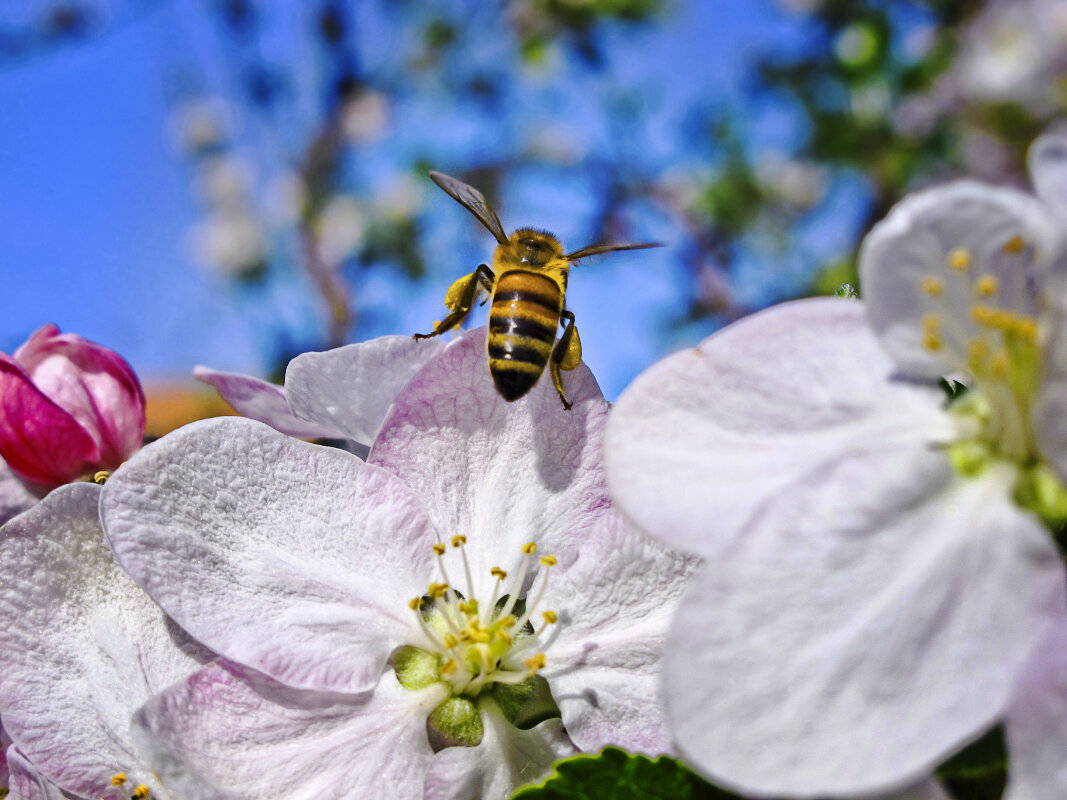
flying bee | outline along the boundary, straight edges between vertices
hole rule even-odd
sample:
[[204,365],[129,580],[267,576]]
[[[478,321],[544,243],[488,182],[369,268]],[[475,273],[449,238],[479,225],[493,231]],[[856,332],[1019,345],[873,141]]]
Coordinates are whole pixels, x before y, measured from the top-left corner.
[[[450,312],[444,319],[436,322],[432,334],[415,334],[415,340],[437,336],[463,323],[480,296],[491,298],[488,343],[489,369],[498,393],[508,402],[521,398],[532,388],[548,365],[551,378],[565,409],[571,409],[563,388],[560,371],[575,370],[581,362],[582,351],[573,313],[566,309],[564,303],[570,265],[581,258],[616,251],[658,247],[658,243],[592,245],[565,255],[561,243],[553,234],[531,228],[518,228],[508,238],[493,208],[479,191],[457,179],[436,171],[428,173],[437,185],[473,214],[497,240],[492,269],[486,264],[479,265],[475,271],[455,281],[446,293],[445,304]],[[558,343],[555,335],[562,319],[563,330]]]

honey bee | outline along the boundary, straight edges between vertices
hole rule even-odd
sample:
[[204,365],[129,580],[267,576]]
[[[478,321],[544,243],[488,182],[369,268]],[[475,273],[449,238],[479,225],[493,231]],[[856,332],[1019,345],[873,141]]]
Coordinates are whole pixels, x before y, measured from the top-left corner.
[[[473,214],[497,240],[492,269],[486,263],[453,283],[446,294],[445,303],[450,312],[444,319],[436,322],[432,334],[415,334],[415,340],[436,336],[462,324],[479,298],[491,298],[487,347],[490,373],[499,394],[509,403],[521,398],[535,385],[547,365],[553,382],[565,409],[571,409],[563,388],[560,372],[574,370],[581,363],[582,351],[573,313],[566,309],[564,303],[570,265],[581,258],[615,251],[642,249],[661,246],[657,243],[592,245],[565,255],[559,240],[551,233],[531,228],[518,228],[508,238],[499,219],[485,198],[477,189],[443,173],[430,171],[429,175],[437,185]],[[558,342],[555,335],[562,319],[563,330]]]

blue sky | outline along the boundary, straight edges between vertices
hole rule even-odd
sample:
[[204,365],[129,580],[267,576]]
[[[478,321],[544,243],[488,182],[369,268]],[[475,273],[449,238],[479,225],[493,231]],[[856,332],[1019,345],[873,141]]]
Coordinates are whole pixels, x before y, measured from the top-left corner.
[[[261,373],[269,356],[261,337],[273,314],[297,326],[313,309],[298,282],[256,294],[238,293],[193,260],[188,235],[199,214],[188,165],[171,145],[165,72],[183,47],[194,49],[210,89],[227,90],[217,71],[218,46],[200,4],[173,3],[94,40],[0,69],[0,350],[10,352],[37,326],[50,321],[121,351],[145,378],[186,375],[194,364]],[[638,88],[658,86],[652,124],[665,127],[651,156],[663,164],[694,159],[694,153],[674,152],[669,127],[685,107],[712,102],[741,102],[745,57],[769,46],[797,46],[796,26],[767,4],[751,0],[675,3],[661,24],[638,35],[612,27],[605,38],[610,68],[594,80]],[[616,396],[633,375],[678,341],[662,336],[664,325],[683,298],[683,273],[666,250],[616,255],[585,264],[573,276],[567,302],[577,315],[587,360],[610,397]],[[414,286],[385,271],[368,275],[360,297],[376,310],[369,334],[424,331],[439,315],[443,293],[451,281],[490,254],[492,241],[461,208],[428,184],[424,201],[452,237],[463,230],[459,251],[445,244],[441,262],[425,282]],[[505,188],[500,213],[506,227],[534,225],[556,231],[571,249],[581,246],[587,216],[580,192],[561,185],[548,191],[536,175],[525,175]],[[299,50],[297,3],[275,5],[282,21],[271,45],[281,52]],[[634,225],[645,236],[670,241],[670,226],[652,216]],[[763,126],[769,143],[785,146],[796,133],[771,122]],[[566,95],[569,121],[583,128],[581,103]],[[847,242],[839,223],[818,235]],[[476,135],[455,122],[457,141]],[[438,133],[453,133],[438,113]]]

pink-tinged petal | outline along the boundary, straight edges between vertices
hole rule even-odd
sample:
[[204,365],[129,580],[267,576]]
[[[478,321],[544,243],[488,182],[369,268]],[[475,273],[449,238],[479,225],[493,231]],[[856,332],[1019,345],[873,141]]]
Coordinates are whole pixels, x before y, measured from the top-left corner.
[[508,723],[496,709],[482,714],[484,730],[482,742],[474,747],[449,747],[436,754],[426,775],[424,800],[497,800],[508,797],[522,785],[541,780],[549,773],[555,761],[575,755],[578,751],[571,743],[559,719],[545,721],[530,730],[521,730]]
[[122,771],[154,788],[149,768],[130,738],[130,723],[133,712],[151,695],[192,672],[209,655],[187,638],[115,564],[104,542],[98,518],[99,485],[82,483],[61,487],[3,528],[0,557],[6,575],[0,587],[0,650],[3,654],[3,668],[0,672],[0,706],[6,731],[42,774],[64,789],[92,799],[101,795],[115,773]]
[[422,367],[450,344],[439,338],[417,341],[409,336],[384,336],[366,342],[348,345],[330,351],[305,353],[293,359],[286,370],[285,391],[290,406],[299,417],[340,432],[334,436],[368,444],[373,441],[394,399]]
[[426,733],[426,717],[445,696],[441,685],[420,691],[401,689],[390,669],[373,691],[357,696],[328,695],[288,688],[224,661],[207,667],[147,703],[136,720],[146,744],[153,748],[162,779],[173,796],[185,800],[217,800],[221,798],[270,798],[274,800],[362,800],[369,798],[422,799],[423,779],[433,755]]
[[114,469],[141,445],[145,424],[145,399],[141,385],[129,364],[114,351],[73,334],[60,334],[55,326],[50,325],[38,330],[15,354],[15,359],[26,371],[38,389],[71,415],[93,439],[99,449],[99,468]]
[[32,493],[24,482],[20,480],[1,458],[0,461],[0,525],[31,507],[36,503],[38,498]]
[[671,752],[672,746],[661,697],[662,650],[667,631],[687,584],[701,562],[697,557],[679,554],[643,536],[613,511],[594,527],[579,549],[575,563],[550,576],[543,606],[559,613],[559,621],[545,650],[548,665],[543,674],[548,680],[571,739],[585,752],[594,752],[609,744],[652,755]]
[[11,469],[22,478],[47,490],[81,477],[100,461],[100,449],[86,430],[69,414],[38,389],[23,368],[8,356],[0,353],[0,454]]
[[282,433],[299,438],[345,438],[344,434],[335,428],[312,423],[298,417],[291,411],[282,387],[252,376],[218,371],[202,366],[196,366],[193,373],[197,379],[214,387],[225,401],[241,415],[264,423]]
[[392,475],[345,452],[288,438],[255,421],[231,417],[193,423],[146,447],[107,480],[100,515],[117,559],[165,611],[200,641],[231,660],[249,666],[293,687],[356,693],[373,687],[394,647],[423,641],[407,601],[423,594],[435,574],[432,567],[434,534],[411,491]]
[[671,629],[664,655],[668,713],[682,759],[727,787],[755,796],[834,797],[895,790],[928,775],[938,763],[993,725],[1008,705],[1020,671],[1051,618],[1064,606],[1064,568],[1047,532],[1035,517],[1018,509],[1009,498],[1015,471],[1006,467],[990,468],[982,477],[964,481],[953,473],[940,453],[905,446],[890,453],[856,453],[803,478],[754,519],[742,539],[694,580]]
[[521,558],[520,547],[528,541],[541,542],[548,536],[575,541],[610,507],[602,473],[600,446],[608,406],[589,370],[583,365],[562,377],[573,408],[565,411],[546,373],[526,397],[507,404],[497,393],[488,371],[485,328],[466,334],[429,363],[398,396],[374,444],[368,460],[399,476],[419,493],[441,537],[465,534],[475,582],[475,597],[491,594],[490,567],[497,565],[511,572]]
[[[932,378],[967,370],[969,341],[985,331],[971,316],[978,297],[975,281],[982,276],[992,276],[997,282],[996,294],[986,302],[1015,313],[1033,317],[1039,308],[1034,283],[1042,280],[1059,247],[1058,231],[1048,208],[1031,195],[969,181],[960,181],[912,194],[896,205],[865,239],[860,254],[860,278],[870,323],[902,371],[913,376]],[[928,316],[937,316],[940,345],[935,351],[923,346]],[[1006,246],[1019,236],[1024,246],[1017,251]],[[938,289],[931,295],[928,278],[938,282]],[[965,259],[955,270],[950,264],[961,255]]]
[[1036,650],[1021,679],[1017,694],[1007,715],[1006,728],[1010,762],[1009,784],[1005,800],[1061,800],[1067,796],[1067,660],[1067,621],[1061,619],[1049,632]]
[[6,761],[10,770],[9,782],[5,782],[10,790],[6,800],[66,800],[70,796],[64,794],[59,788],[44,778],[15,746],[11,745],[7,750]]
[[711,556],[732,543],[754,511],[790,483],[851,451],[880,451],[885,443],[909,441],[920,447],[949,435],[951,422],[942,411],[943,394],[935,388],[892,380],[895,368],[872,334],[860,302],[828,298],[786,303],[737,322],[693,348],[668,357],[639,376],[614,405],[608,424],[604,456],[609,486],[617,505],[641,527],[671,545]]

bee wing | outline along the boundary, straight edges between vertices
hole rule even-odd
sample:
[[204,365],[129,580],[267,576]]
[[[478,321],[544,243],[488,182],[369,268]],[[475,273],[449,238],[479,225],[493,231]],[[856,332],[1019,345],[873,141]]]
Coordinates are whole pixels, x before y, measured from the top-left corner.
[[574,261],[586,257],[616,251],[646,249],[664,246],[662,243],[641,243],[639,244],[610,244],[592,245],[566,255],[565,259],[569,261]]
[[482,193],[473,187],[457,179],[443,173],[431,170],[428,176],[443,190],[471,212],[493,235],[500,244],[505,244],[509,241],[499,219]]

